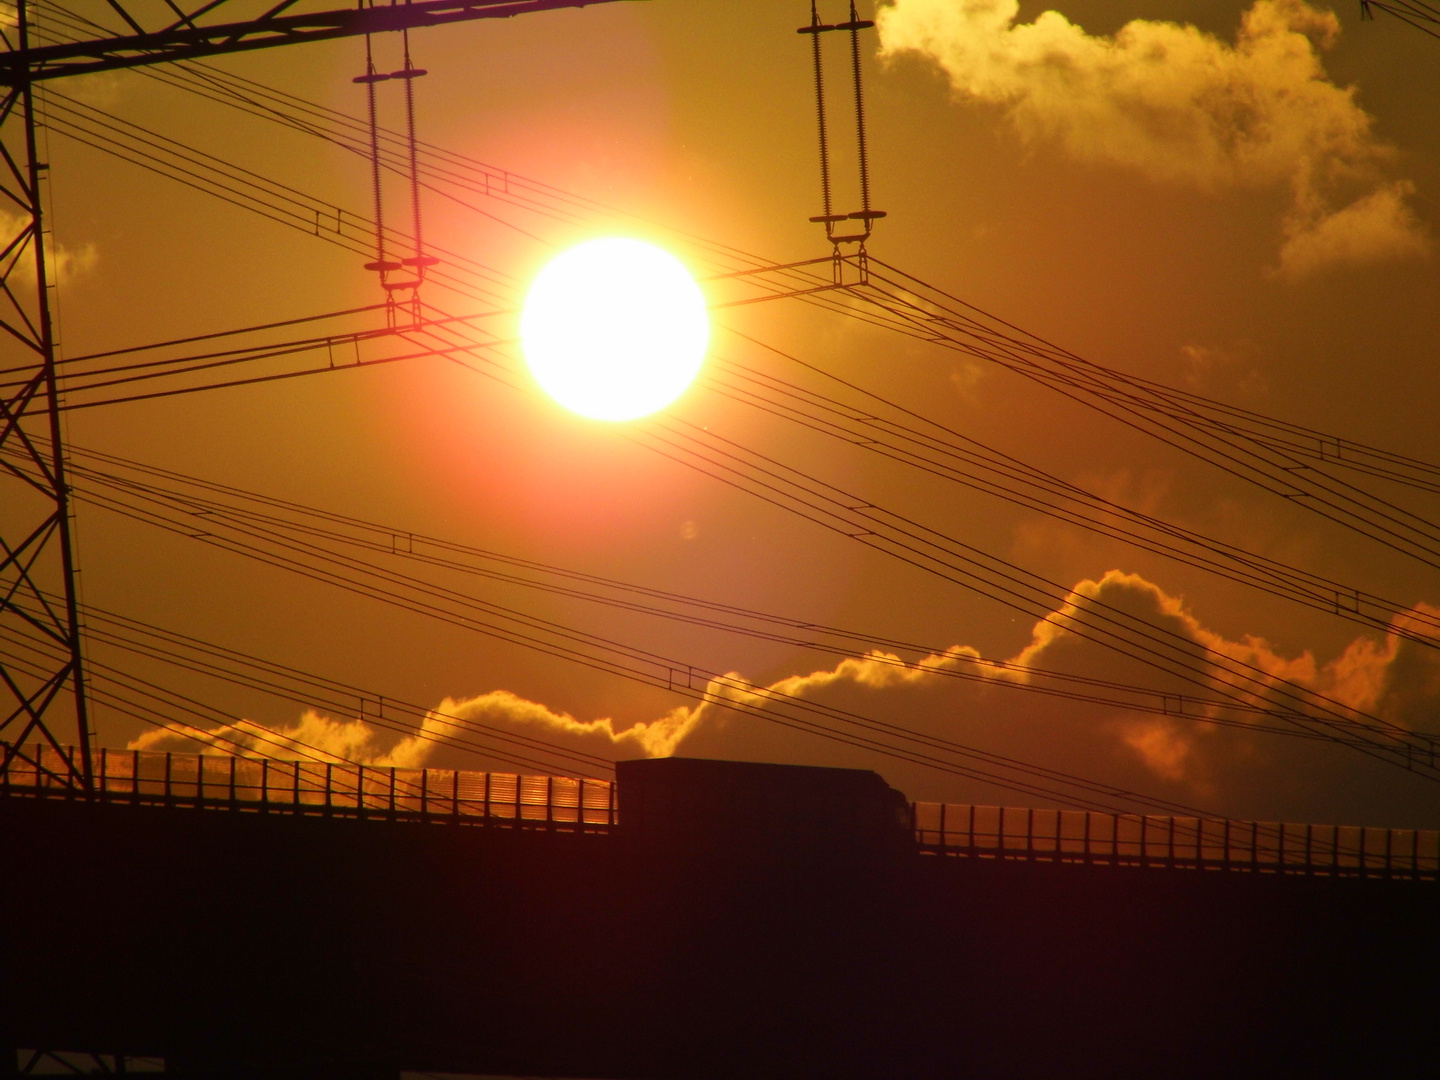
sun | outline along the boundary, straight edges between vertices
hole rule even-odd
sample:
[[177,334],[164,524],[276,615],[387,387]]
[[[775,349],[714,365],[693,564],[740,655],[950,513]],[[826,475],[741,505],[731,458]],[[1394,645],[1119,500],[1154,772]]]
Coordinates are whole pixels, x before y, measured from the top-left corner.
[[528,366],[540,386],[561,405],[586,417],[621,422],[647,415],[673,402],[686,390],[700,370],[708,346],[709,323],[702,292],[679,259],[651,244],[630,238],[604,238],[585,242],[556,256],[539,272],[529,291],[521,317],[521,339]]

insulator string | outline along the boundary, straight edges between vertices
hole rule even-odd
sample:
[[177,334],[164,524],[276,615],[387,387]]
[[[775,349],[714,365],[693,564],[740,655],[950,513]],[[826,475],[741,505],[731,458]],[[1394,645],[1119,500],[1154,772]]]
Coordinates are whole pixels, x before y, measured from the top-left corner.
[[422,235],[421,202],[418,174],[418,155],[415,122],[414,97],[414,79],[423,73],[414,68],[409,50],[408,29],[403,32],[405,97],[413,226],[413,260],[417,278],[423,281],[426,265]]
[[371,39],[366,35],[366,74],[372,77],[366,81],[370,135],[373,196],[376,226],[376,259],[383,275],[385,258],[385,239],[383,223],[383,205],[381,163],[379,147],[376,84]]
[[367,33],[365,37],[366,49],[366,74],[354,81],[365,83],[367,94],[374,208],[375,216],[376,260],[369,268],[379,271],[383,283],[387,269],[383,215],[383,203],[381,163],[377,109],[376,83],[388,77],[377,73],[374,63],[371,37]]
[[832,204],[825,108],[823,92],[823,76],[820,37],[820,23],[814,0],[812,0],[812,12],[811,35],[815,79],[822,189],[823,209],[827,234],[831,231]]
[[860,52],[858,43],[860,26],[854,2],[850,2],[850,30],[858,147],[862,210],[865,215],[864,224],[867,235],[871,225],[869,215],[871,211],[867,159],[867,149],[862,89]]

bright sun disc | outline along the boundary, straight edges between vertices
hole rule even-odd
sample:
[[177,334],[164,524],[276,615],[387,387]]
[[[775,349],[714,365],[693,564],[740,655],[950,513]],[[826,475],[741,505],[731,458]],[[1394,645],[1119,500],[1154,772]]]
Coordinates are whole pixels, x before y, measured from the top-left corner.
[[652,413],[678,398],[698,374],[708,344],[709,324],[702,293],[684,266],[674,257],[649,243],[623,238],[607,238],[585,242],[558,255],[544,267],[531,286],[521,318],[521,338],[529,368],[541,387],[563,406],[586,417],[613,421],[626,420]]

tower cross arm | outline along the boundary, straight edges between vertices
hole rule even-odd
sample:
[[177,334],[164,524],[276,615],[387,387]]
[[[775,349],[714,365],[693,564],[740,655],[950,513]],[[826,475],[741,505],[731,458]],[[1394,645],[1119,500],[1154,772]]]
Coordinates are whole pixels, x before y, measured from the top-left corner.
[[17,86],[31,82],[96,72],[233,53],[306,42],[386,32],[481,19],[505,18],[546,10],[584,7],[618,0],[421,0],[413,3],[280,15],[267,15],[248,21],[207,25],[179,24],[164,30],[121,37],[62,43],[0,52],[0,86]]

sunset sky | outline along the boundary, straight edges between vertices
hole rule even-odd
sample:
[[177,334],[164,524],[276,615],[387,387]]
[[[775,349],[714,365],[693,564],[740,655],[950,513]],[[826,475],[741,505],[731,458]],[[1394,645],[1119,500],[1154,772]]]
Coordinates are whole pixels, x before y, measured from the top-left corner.
[[[881,722],[1135,792],[1147,800],[1244,818],[1440,828],[1438,782],[1328,742],[1262,730],[1253,710],[1217,710],[1218,726],[1013,689],[1025,672],[952,680],[933,669],[979,671],[964,654],[1200,697],[1198,688],[729,485],[659,449],[665,422],[790,468],[1069,591],[1073,609],[1101,604],[1389,725],[1440,733],[1440,557],[1396,550],[990,363],[792,297],[713,309],[709,373],[737,366],[873,412],[873,396],[1093,494],[1207,538],[1395,602],[1409,637],[1389,635],[974,490],[798,425],[700,382],[658,419],[615,424],[578,418],[538,393],[510,344],[459,364],[444,356],[67,413],[77,464],[120,474],[91,450],[455,545],[918,647],[887,663],[726,632],[452,571],[399,554],[364,554],[375,565],[634,648]],[[862,37],[874,206],[887,211],[868,247],[873,257],[1091,362],[1424,462],[1440,461],[1440,252],[1440,42],[1386,17],[1362,23],[1358,4],[1169,0],[899,0],[860,8],[880,25]],[[425,193],[424,232],[443,258],[424,300],[502,342],[514,338],[525,285],[556,252],[593,236],[641,236],[675,253],[703,280],[727,259],[774,265],[824,256],[810,54],[802,0],[651,0],[429,29],[412,35],[418,134],[425,142],[515,175],[510,195]],[[123,516],[91,496],[80,471],[77,527],[85,604],[369,691],[610,758],[669,753],[874,768],[912,798],[1021,805],[1064,801],[892,757],[608,674],[219,549]],[[61,274],[60,339],[64,358],[364,307],[384,299],[363,255],[103,152],[97,117],[117,117],[362,220],[372,212],[368,163],[356,153],[237,107],[220,84],[130,71],[48,84],[50,190]],[[363,762],[513,770],[514,764],[360,721],[361,708],[318,710],[130,654],[96,637],[92,658],[182,692],[221,711]],[[207,67],[359,118],[365,42],[352,39],[218,59]],[[857,208],[842,35],[826,40],[839,209]],[[1336,468],[1329,472],[1439,534],[1440,492]],[[101,746],[193,749],[194,743],[100,702],[95,723]],[[277,342],[385,326],[380,312],[247,338]],[[408,230],[407,189],[387,179],[386,219]],[[114,30],[119,20],[100,0],[69,0],[71,10]],[[402,123],[398,86],[381,84],[382,121]],[[399,38],[374,40],[380,69],[400,68]],[[734,281],[701,282],[717,306],[742,295]],[[555,193],[519,206],[526,181]]]

